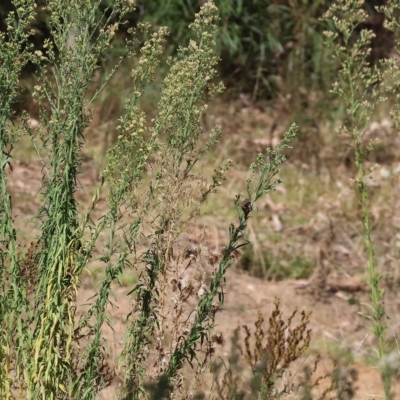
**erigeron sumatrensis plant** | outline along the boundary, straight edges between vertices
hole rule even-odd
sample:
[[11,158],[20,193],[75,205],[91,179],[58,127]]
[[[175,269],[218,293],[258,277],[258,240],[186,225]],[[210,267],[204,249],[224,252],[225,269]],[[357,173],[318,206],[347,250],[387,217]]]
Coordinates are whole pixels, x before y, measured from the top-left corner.
[[[167,34],[165,27],[152,34],[136,55],[138,61],[132,72],[132,95],[126,100],[124,116],[120,119],[118,140],[109,153],[110,159],[88,210],[80,219],[80,206],[76,200],[85,130],[90,120],[88,109],[122,62],[121,58],[93,96],[88,98],[88,88],[104,52],[110,46],[124,14],[133,8],[132,1],[115,0],[106,13],[100,14],[98,0],[50,0],[45,3],[53,38],[34,53],[26,46],[28,26],[34,15],[35,3],[30,0],[15,0],[17,13],[10,14],[8,34],[1,34],[2,75],[12,71],[11,78],[3,80],[0,136],[2,147],[1,181],[2,185],[1,210],[2,218],[0,272],[1,285],[0,300],[2,328],[0,332],[1,356],[0,397],[8,399],[16,395],[32,399],[94,399],[108,383],[105,365],[107,356],[102,337],[102,328],[107,321],[106,307],[110,304],[111,286],[125,268],[134,267],[142,271],[138,283],[131,292],[133,308],[127,319],[126,338],[118,369],[123,381],[119,395],[120,399],[144,398],[148,380],[156,392],[171,395],[184,387],[183,366],[188,362],[200,375],[213,352],[213,344],[222,341],[221,335],[211,335],[215,316],[223,304],[225,275],[238,249],[246,244],[246,222],[255,203],[260,197],[273,190],[279,181],[273,179],[285,158],[283,151],[288,148],[296,133],[295,127],[291,128],[280,145],[259,155],[251,170],[246,189],[247,201],[238,194],[234,200],[239,222],[229,224],[229,242],[222,252],[211,252],[206,243],[206,235],[200,237],[198,244],[177,245],[183,232],[189,235],[194,222],[201,216],[201,207],[222,183],[232,162],[228,160],[216,167],[210,183],[202,174],[199,160],[219,142],[220,130],[217,126],[206,136],[198,123],[212,97],[223,89],[221,84],[214,85],[216,63],[213,36],[216,32],[217,10],[212,1],[204,4],[191,26],[195,38],[173,58],[169,60],[170,70],[163,83],[157,115],[149,126],[137,103],[157,71]],[[12,149],[22,131],[30,135],[43,166],[42,204],[36,218],[41,232],[36,245],[26,256],[18,256],[18,235],[14,228],[10,200],[6,186]],[[22,117],[21,130],[12,130],[8,122],[18,89],[18,73],[29,60],[38,66],[38,81],[33,94],[42,109],[37,136],[29,127],[26,116]],[[107,240],[99,260],[104,265],[105,275],[84,316],[78,320],[76,299],[82,273],[100,240],[101,235]],[[108,187],[109,210],[96,223],[92,217],[105,183]],[[140,33],[149,28],[140,24],[127,44],[125,57],[134,55]],[[27,266],[35,266],[29,277]],[[199,377],[190,389],[195,392]]]
[[[332,91],[341,99],[346,111],[346,118],[344,124],[340,128],[340,133],[351,138],[355,156],[355,165],[357,169],[357,176],[354,180],[356,190],[359,198],[363,227],[363,236],[367,261],[366,271],[370,297],[370,303],[364,303],[365,312],[361,313],[370,323],[369,329],[375,336],[377,343],[375,351],[376,355],[376,364],[380,371],[385,398],[392,399],[391,386],[392,372],[387,359],[388,346],[386,314],[384,304],[384,291],[381,287],[380,281],[382,276],[378,269],[372,236],[372,229],[373,223],[371,215],[372,206],[367,182],[368,176],[373,170],[366,167],[366,161],[374,146],[374,141],[365,144],[364,135],[379,104],[385,100],[385,89],[393,93],[393,76],[398,80],[398,67],[393,67],[397,62],[387,62],[393,66],[389,74],[383,76],[381,65],[371,66],[369,58],[371,51],[370,43],[374,36],[373,31],[365,29],[359,30],[358,26],[369,18],[363,7],[363,3],[358,0],[345,1],[341,0],[331,6],[324,18],[332,24],[334,30],[326,33],[327,41],[331,48],[334,56],[341,66],[338,76],[338,81],[334,83]],[[381,9],[390,15],[397,7],[392,3],[385,9]]]

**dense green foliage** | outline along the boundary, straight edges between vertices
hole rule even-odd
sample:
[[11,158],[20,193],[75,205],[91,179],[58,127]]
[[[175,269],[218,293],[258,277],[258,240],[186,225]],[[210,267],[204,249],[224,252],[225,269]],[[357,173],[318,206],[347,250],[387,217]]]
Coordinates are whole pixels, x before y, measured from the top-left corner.
[[[299,87],[308,90],[321,90],[325,92],[329,89],[335,69],[329,56],[329,51],[324,45],[323,32],[330,27],[321,17],[332,2],[325,0],[290,1],[286,0],[216,0],[219,11],[218,31],[215,36],[217,52],[221,60],[218,68],[226,86],[231,89],[229,94],[247,93],[259,98],[270,98],[294,92],[295,97]],[[124,17],[127,23],[119,28],[119,35],[125,36],[127,29],[145,21],[150,23],[154,30],[161,26],[167,26],[170,31],[169,47],[168,54],[173,53],[190,39],[192,34],[188,27],[194,14],[199,11],[202,1],[196,0],[138,0],[135,11],[130,12]],[[36,33],[31,40],[39,50],[45,38],[50,36],[48,13],[43,11],[43,0],[38,0],[38,15],[32,24]],[[107,17],[111,12],[114,3],[110,0],[102,0],[100,9]],[[5,16],[12,8],[11,1],[7,0],[0,3],[0,16]],[[383,4],[383,1],[370,0],[366,3],[369,10],[373,14],[373,6]],[[4,29],[4,22],[0,21],[0,29]]]

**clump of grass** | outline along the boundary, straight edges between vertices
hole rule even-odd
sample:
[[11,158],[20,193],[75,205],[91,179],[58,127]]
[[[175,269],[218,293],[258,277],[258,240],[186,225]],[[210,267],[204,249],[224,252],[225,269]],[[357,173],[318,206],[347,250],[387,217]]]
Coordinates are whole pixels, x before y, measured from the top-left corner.
[[255,254],[253,247],[251,245],[246,248],[238,261],[238,268],[242,269],[252,275],[258,277],[270,280],[301,279],[309,278],[313,273],[315,266],[315,261],[308,259],[302,255],[293,256],[293,254],[289,255],[282,252],[276,255],[271,251],[261,251],[261,254]]

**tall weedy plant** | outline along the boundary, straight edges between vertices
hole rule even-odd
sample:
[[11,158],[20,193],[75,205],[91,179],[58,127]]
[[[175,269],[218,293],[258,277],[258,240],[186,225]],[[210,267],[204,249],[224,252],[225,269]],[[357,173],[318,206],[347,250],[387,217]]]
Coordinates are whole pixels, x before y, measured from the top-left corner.
[[[76,296],[79,276],[90,255],[82,247],[80,240],[83,231],[79,226],[77,205],[74,196],[78,188],[77,177],[80,172],[80,158],[83,141],[83,132],[89,120],[87,108],[91,101],[85,98],[87,90],[102,54],[112,41],[117,25],[108,22],[128,9],[129,2],[116,1],[107,20],[98,13],[98,1],[71,2],[49,1],[46,4],[54,41],[46,40],[42,51],[32,52],[27,43],[29,25],[34,18],[35,5],[34,1],[14,1],[16,11],[9,14],[7,33],[1,34],[2,64],[2,117],[1,140],[3,161],[1,170],[2,192],[2,238],[1,290],[2,346],[1,370],[6,372],[0,382],[1,398],[10,398],[16,390],[30,398],[54,398],[69,394],[82,395],[87,399],[94,395],[89,388],[95,388],[99,381],[94,368],[84,371],[87,379],[83,388],[80,384],[81,374],[77,376],[76,353],[81,330],[76,328]],[[10,199],[6,187],[6,177],[11,158],[10,153],[19,135],[7,125],[12,114],[11,107],[19,91],[18,78],[22,68],[29,60],[38,66],[38,83],[33,94],[41,106],[41,126],[39,130],[41,150],[29,128],[26,117],[22,119],[21,129],[30,134],[42,161],[44,170],[42,194],[43,202],[37,218],[40,222],[41,234],[37,241],[36,251],[31,254],[36,273],[29,283],[25,278],[26,270],[23,257],[18,257],[16,234],[13,224]],[[99,347],[94,339],[92,344],[98,352]],[[131,48],[133,43],[127,43],[127,53]],[[98,307],[96,311],[101,316],[102,308]],[[28,301],[28,295],[33,295],[33,301]],[[103,296],[102,301],[106,304],[108,298]],[[91,367],[97,365],[94,357]]]
[[[142,382],[149,378],[149,371],[146,362],[151,354],[151,344],[156,340],[155,368],[150,375],[163,386],[160,390],[172,390],[171,387],[182,387],[182,369],[185,363],[197,361],[201,370],[212,353],[213,342],[219,339],[210,335],[216,314],[223,302],[223,285],[226,271],[231,264],[236,251],[245,244],[246,221],[255,201],[260,197],[274,188],[273,178],[284,159],[283,150],[288,147],[295,134],[295,128],[291,129],[281,146],[267,152],[267,160],[263,154],[252,167],[247,189],[249,199],[242,205],[243,200],[238,195],[235,202],[239,215],[239,225],[229,225],[230,241],[222,254],[211,252],[207,246],[192,243],[182,249],[177,244],[183,232],[190,232],[192,224],[200,215],[202,206],[225,178],[225,174],[231,163],[229,159],[216,168],[210,184],[202,177],[198,162],[218,141],[220,134],[219,126],[212,130],[206,139],[199,125],[199,119],[206,109],[208,101],[222,89],[221,85],[215,86],[211,83],[216,74],[215,68],[218,60],[214,53],[215,44],[213,38],[216,31],[217,9],[209,2],[202,8],[191,27],[195,40],[191,41],[188,47],[181,48],[165,80],[158,107],[159,113],[150,128],[146,128],[143,114],[135,106],[120,127],[120,141],[112,151],[112,159],[105,175],[115,177],[118,170],[131,175],[147,165],[150,171],[150,181],[145,191],[136,186],[132,187],[127,205],[140,221],[142,227],[148,231],[147,235],[150,245],[136,260],[146,266],[139,283],[132,292],[135,306],[128,320],[126,344],[121,361],[125,384],[120,398],[126,399],[141,396]],[[120,154],[130,146],[136,146],[137,156],[130,161],[121,159]],[[202,347],[206,349],[203,361],[199,361],[198,354]],[[189,298],[195,298],[195,307],[188,307]],[[255,185],[256,172],[260,175]],[[116,178],[110,178],[113,187]],[[206,280],[207,274],[211,276],[210,281]]]
[[[28,305],[26,294],[26,281],[20,269],[20,261],[18,257],[18,244],[13,222],[12,207],[11,199],[7,189],[7,175],[11,167],[12,158],[11,153],[21,134],[21,130],[11,132],[12,105],[16,102],[20,90],[19,83],[19,75],[28,62],[37,60],[27,45],[30,34],[29,25],[33,21],[35,2],[29,0],[15,1],[16,11],[9,14],[6,21],[7,25],[7,33],[0,32],[0,147],[0,212],[1,220],[0,243],[0,356],[1,363],[0,372],[0,396],[6,399],[10,398],[12,383],[11,372],[14,368],[17,375],[22,374],[20,366],[29,360],[29,352],[26,347],[29,337],[23,316],[23,312]],[[17,358],[20,363],[14,363]]]
[[[106,322],[112,283],[117,281],[124,268],[133,267],[142,270],[139,281],[131,292],[133,308],[127,319],[126,341],[118,369],[124,381],[120,395],[121,399],[144,398],[146,383],[150,380],[153,399],[183,388],[183,368],[186,363],[196,367],[196,376],[202,373],[213,351],[213,344],[222,341],[221,336],[211,334],[215,316],[223,304],[225,275],[238,249],[246,244],[246,223],[254,204],[260,197],[273,190],[279,181],[274,178],[285,158],[284,151],[296,135],[296,127],[291,128],[280,145],[257,157],[247,182],[247,200],[238,195],[234,200],[239,222],[229,224],[229,242],[222,252],[212,252],[205,244],[206,232],[182,246],[179,241],[184,232],[191,238],[193,224],[201,215],[201,207],[221,184],[232,161],[228,160],[217,166],[209,183],[202,173],[201,159],[218,141],[220,130],[217,126],[207,137],[201,129],[199,121],[210,99],[222,90],[222,85],[213,85],[217,58],[214,53],[217,11],[212,1],[204,4],[191,26],[194,38],[170,63],[170,71],[164,81],[157,116],[149,125],[137,102],[152,81],[162,56],[167,30],[163,28],[153,34],[136,55],[132,77],[132,95],[125,101],[125,112],[120,120],[118,141],[110,151],[110,161],[102,176],[88,211],[81,217],[75,193],[80,190],[78,178],[81,171],[85,129],[90,121],[89,107],[106,85],[124,57],[134,56],[140,33],[147,30],[147,25],[139,25],[126,45],[125,53],[92,96],[88,95],[93,76],[106,49],[112,45],[115,33],[124,16],[134,6],[131,0],[115,0],[107,13],[99,13],[100,0],[48,0],[46,4],[53,39],[45,42],[42,50],[33,53],[27,44],[28,27],[34,16],[35,4],[30,0],[15,0],[16,12],[9,15],[7,34],[0,34],[0,85],[1,203],[0,210],[2,221],[0,257],[0,396],[5,399],[16,397],[34,399],[96,399],[101,389],[109,383],[102,367],[108,361],[101,330]],[[40,232],[36,245],[25,254],[20,250],[7,189],[7,177],[12,165],[11,152],[21,134],[29,134],[43,166],[42,203],[35,222],[39,222]],[[32,131],[25,115],[15,130],[9,122],[19,89],[18,79],[22,66],[31,61],[38,67],[38,82],[32,94],[40,106],[40,123],[37,133]],[[98,260],[103,263],[105,274],[84,316],[77,320],[77,296],[82,272],[103,237],[106,243]],[[93,213],[106,183],[108,188],[108,210],[97,222],[93,222]],[[195,392],[200,379],[195,379],[190,391]]]
[[385,360],[388,342],[385,334],[387,329],[384,319],[386,315],[384,308],[384,290],[380,288],[379,283],[381,276],[377,269],[372,238],[371,206],[369,198],[369,190],[366,183],[366,178],[371,171],[365,167],[365,162],[373,146],[373,142],[365,143],[363,136],[370,122],[374,111],[383,98],[379,82],[381,75],[378,67],[372,67],[368,61],[370,50],[370,42],[373,37],[373,32],[366,30],[357,30],[358,25],[367,20],[368,16],[362,7],[362,2],[355,0],[349,1],[337,1],[324,16],[331,21],[336,31],[326,32],[328,42],[332,49],[335,57],[340,63],[339,80],[333,84],[333,92],[340,97],[346,108],[346,118],[340,132],[345,136],[350,136],[354,147],[356,168],[358,172],[355,182],[359,198],[363,221],[363,236],[368,259],[367,274],[371,302],[365,305],[367,311],[363,314],[371,323],[370,328],[377,340],[377,357],[386,399],[391,399],[391,376],[389,367]]

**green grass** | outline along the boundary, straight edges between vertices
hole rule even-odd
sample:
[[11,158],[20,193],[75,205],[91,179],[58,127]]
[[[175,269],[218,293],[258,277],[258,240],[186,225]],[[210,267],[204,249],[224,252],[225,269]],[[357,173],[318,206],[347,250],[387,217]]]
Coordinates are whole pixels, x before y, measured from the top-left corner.
[[[261,253],[255,252],[253,246],[248,246],[238,261],[238,268],[245,271],[251,275],[269,280],[277,280],[277,281],[289,279],[308,279],[312,274],[315,267],[315,260],[309,259],[302,255],[293,256],[293,253],[287,254],[283,251],[275,252],[271,250],[261,250]],[[268,238],[265,240],[269,243],[274,243]]]

